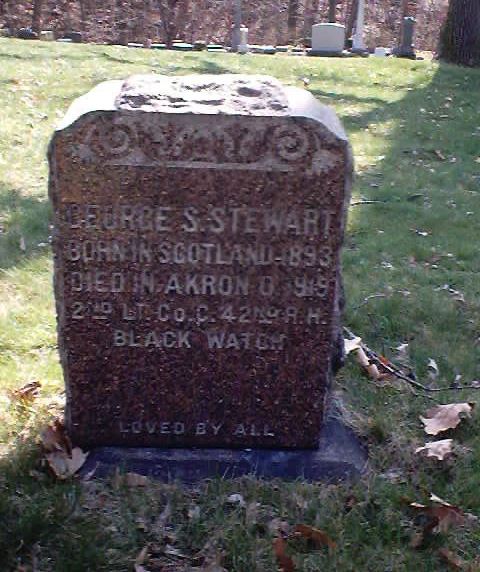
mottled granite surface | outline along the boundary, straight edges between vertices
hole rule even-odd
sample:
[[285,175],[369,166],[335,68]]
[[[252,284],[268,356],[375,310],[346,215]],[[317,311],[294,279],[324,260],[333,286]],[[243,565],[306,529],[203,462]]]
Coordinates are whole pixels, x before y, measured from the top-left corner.
[[54,214],[55,287],[60,352],[67,390],[67,423],[74,442],[86,446],[315,448],[318,442],[333,372],[341,362],[340,310],[342,305],[340,257],[352,171],[351,154],[346,135],[332,110],[319,104],[307,91],[284,87],[272,78],[228,75],[174,78],[162,76],[135,76],[125,81],[105,82],[75,102],[50,143],[50,193]]

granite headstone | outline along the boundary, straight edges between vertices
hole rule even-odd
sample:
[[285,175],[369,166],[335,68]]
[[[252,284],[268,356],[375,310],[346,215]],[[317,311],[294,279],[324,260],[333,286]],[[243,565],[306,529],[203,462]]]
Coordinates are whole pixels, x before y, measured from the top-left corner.
[[345,40],[345,26],[334,23],[320,23],[312,26],[311,49],[308,55],[341,55],[344,48]]
[[402,21],[401,28],[401,38],[400,45],[394,51],[394,56],[410,59],[416,59],[416,55],[414,46],[413,41],[415,24],[416,22],[415,18],[411,17],[404,17]]
[[343,238],[352,168],[350,147],[341,125],[331,108],[319,104],[308,91],[284,86],[270,77],[230,75],[170,77],[150,75],[103,83],[74,102],[50,144],[50,192],[54,215],[55,287],[60,354],[67,390],[66,422],[73,441],[81,446],[279,448],[316,448],[325,414],[325,404],[333,373],[342,361],[343,343],[340,327],[342,296],[339,254]]

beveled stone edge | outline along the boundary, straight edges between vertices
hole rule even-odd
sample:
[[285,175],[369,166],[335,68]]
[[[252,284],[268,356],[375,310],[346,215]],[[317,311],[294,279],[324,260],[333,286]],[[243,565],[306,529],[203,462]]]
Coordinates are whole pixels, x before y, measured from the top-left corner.
[[[335,138],[348,144],[347,135],[333,108],[321,103],[307,90],[282,84],[274,77],[270,78],[280,84],[283,88],[288,104],[288,112],[283,115],[273,114],[244,114],[236,113],[228,114],[222,113],[217,115],[236,117],[293,118],[307,118],[321,124],[333,134]],[[116,103],[125,80],[109,80],[100,83],[84,94],[73,101],[62,119],[56,128],[51,143],[52,144],[57,133],[73,126],[81,118],[92,113],[99,112],[142,113],[160,113],[154,110],[127,110],[119,108]],[[177,113],[173,110],[168,112],[161,112],[172,116],[179,115],[189,115],[184,113]],[[191,115],[215,115],[215,113],[208,114],[191,111]],[[243,76],[249,74],[223,74],[230,76],[234,75]],[[271,77],[250,74],[250,77]]]
[[289,480],[301,480],[309,482],[334,482],[358,479],[365,473],[368,463],[368,450],[351,428],[345,425],[339,417],[331,413],[320,433],[319,445],[317,449],[264,449],[181,448],[142,448],[100,447],[91,451],[86,463],[79,472],[83,479],[105,478],[120,471],[137,473],[165,483],[178,482],[188,486],[213,478],[230,479],[246,476],[267,480],[276,479]]

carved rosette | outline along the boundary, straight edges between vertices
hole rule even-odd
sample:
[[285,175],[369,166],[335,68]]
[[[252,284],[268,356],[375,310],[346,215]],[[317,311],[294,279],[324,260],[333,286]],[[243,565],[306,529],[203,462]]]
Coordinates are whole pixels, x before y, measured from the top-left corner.
[[246,122],[239,128],[237,119],[234,125],[222,124],[215,115],[208,120],[191,124],[150,116],[141,120],[126,115],[115,119],[108,116],[91,118],[82,126],[83,142],[72,148],[72,154],[86,161],[117,165],[148,165],[165,164],[169,167],[216,168],[256,169],[270,171],[289,171],[301,167],[307,173],[316,174],[327,171],[338,163],[338,149],[323,142],[321,146],[318,137],[308,122],[291,120],[275,127],[271,121]]

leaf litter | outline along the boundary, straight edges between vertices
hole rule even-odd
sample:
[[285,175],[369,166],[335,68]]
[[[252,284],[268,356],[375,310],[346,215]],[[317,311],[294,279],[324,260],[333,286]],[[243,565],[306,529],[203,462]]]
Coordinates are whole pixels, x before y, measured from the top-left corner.
[[447,457],[453,454],[453,439],[445,439],[437,441],[433,442],[427,442],[423,447],[419,447],[415,450],[415,454],[423,453],[427,457],[432,457],[442,461]]
[[474,403],[449,403],[451,404],[438,405],[427,410],[424,416],[420,416],[420,419],[424,425],[425,432],[430,435],[436,435],[447,430],[456,428],[464,417],[471,417],[471,414],[475,405]]
[[66,433],[64,424],[60,419],[56,419],[52,423],[42,430],[40,436],[42,445],[45,452],[45,458],[48,463],[50,469],[57,479],[64,480],[74,476],[84,464],[89,454],[78,447],[72,447],[71,441]]

